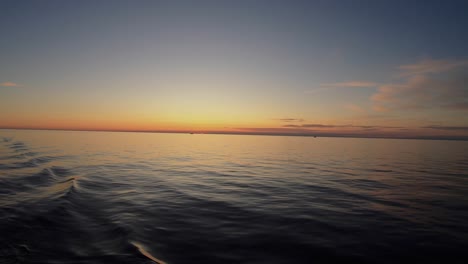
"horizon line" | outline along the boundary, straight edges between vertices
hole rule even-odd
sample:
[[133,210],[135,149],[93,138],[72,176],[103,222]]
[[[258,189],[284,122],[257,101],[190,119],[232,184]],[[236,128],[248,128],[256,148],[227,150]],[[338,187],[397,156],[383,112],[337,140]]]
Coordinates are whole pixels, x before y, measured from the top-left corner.
[[274,136],[312,137],[313,138],[321,137],[342,138],[356,138],[379,139],[393,139],[416,140],[438,140],[461,141],[468,141],[468,136],[443,136],[445,135],[437,136],[390,136],[380,135],[382,136],[374,135],[348,134],[320,133],[276,133],[244,131],[212,131],[170,130],[136,130],[114,129],[109,130],[103,129],[94,129],[50,128],[36,128],[14,127],[0,127],[0,130],[27,130],[50,131],[64,131],[87,132],[102,132],[133,133],[151,133],[174,134],[198,134],[221,135],[229,135]]

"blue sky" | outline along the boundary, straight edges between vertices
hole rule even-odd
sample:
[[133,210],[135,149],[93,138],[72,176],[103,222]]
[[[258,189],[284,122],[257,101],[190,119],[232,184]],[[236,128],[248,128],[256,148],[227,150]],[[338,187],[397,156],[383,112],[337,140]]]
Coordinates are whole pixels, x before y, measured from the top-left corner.
[[468,40],[466,32],[468,3],[464,1],[0,1],[0,59],[0,119],[6,126],[63,127],[94,127],[100,123],[110,128],[161,129],[269,128],[294,130],[281,122],[282,118],[303,119],[298,125],[323,124],[336,127],[346,125],[397,126],[414,129],[436,125],[458,127],[468,125],[465,105],[467,98],[465,80]]

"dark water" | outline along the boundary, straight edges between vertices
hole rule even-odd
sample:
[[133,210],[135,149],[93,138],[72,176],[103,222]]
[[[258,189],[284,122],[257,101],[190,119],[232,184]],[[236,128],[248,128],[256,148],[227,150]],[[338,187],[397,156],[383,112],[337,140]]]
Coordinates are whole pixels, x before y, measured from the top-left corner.
[[0,130],[0,263],[299,263],[467,263],[468,255],[468,142],[406,140],[204,135]]

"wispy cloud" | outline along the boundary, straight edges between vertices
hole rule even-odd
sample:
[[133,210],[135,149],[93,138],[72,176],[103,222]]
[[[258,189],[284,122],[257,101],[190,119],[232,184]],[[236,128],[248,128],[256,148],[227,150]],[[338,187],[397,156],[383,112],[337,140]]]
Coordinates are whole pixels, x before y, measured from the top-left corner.
[[417,75],[424,75],[429,74],[440,73],[450,71],[456,68],[468,65],[468,60],[440,60],[426,59],[417,63],[398,66],[401,71],[400,77],[407,77]]
[[406,65],[399,67],[406,70],[408,74],[402,82],[386,84],[379,87],[377,93],[371,96],[374,110],[383,111],[413,109],[426,109],[431,108],[464,110],[468,110],[468,66],[468,61],[438,61],[431,60],[412,65]]
[[459,131],[468,131],[468,126],[444,126],[435,125],[431,126],[425,126],[420,128],[424,128],[435,129],[442,130]]
[[343,88],[347,87],[362,88],[375,87],[379,85],[378,83],[366,81],[349,81],[347,82],[329,83],[325,83],[320,85],[320,87],[343,87]]
[[10,82],[2,82],[4,83],[0,83],[0,86],[5,87],[19,87],[20,85],[16,83]]
[[277,120],[283,122],[303,122],[304,120],[305,119],[295,118],[278,118],[273,120]]
[[[442,60],[426,59],[413,64],[402,65],[398,67],[400,71],[398,80],[392,83],[383,84],[367,81],[352,81],[321,84],[319,89],[310,91],[310,93],[326,89],[332,87],[345,87],[366,88],[374,87],[378,88],[377,92],[370,97],[373,104],[373,109],[381,112],[395,110],[421,109],[428,108],[436,108],[450,110],[468,110],[468,60]],[[362,107],[355,105],[346,105],[345,107],[354,112],[365,112]]]
[[295,125],[289,124],[291,125],[285,125],[282,127],[293,128],[357,128],[364,129],[383,128],[399,128],[401,127],[389,126],[383,126],[363,125],[353,125],[349,124],[341,125],[337,125],[317,124],[307,124]]
[[282,127],[295,128],[330,128],[335,127],[334,125],[330,125],[316,124],[304,124],[298,125],[288,124],[290,125],[285,125]]

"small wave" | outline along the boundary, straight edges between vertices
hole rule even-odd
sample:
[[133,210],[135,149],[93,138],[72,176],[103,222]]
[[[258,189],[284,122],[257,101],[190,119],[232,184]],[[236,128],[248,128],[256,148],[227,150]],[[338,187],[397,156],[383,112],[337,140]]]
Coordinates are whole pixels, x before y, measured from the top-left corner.
[[347,203],[349,202],[353,203],[356,201],[367,202],[371,202],[385,205],[389,206],[393,206],[402,208],[406,208],[409,206],[397,201],[386,200],[367,194],[356,192],[350,190],[346,190],[341,188],[329,186],[329,187],[325,186],[313,185],[305,185],[306,188],[315,193],[320,194],[325,194],[328,198],[327,202],[330,204],[333,204],[337,202],[343,202]]
[[24,158],[37,156],[40,153],[28,151],[26,152],[17,154],[8,156],[0,157],[0,160],[20,159],[24,159]]
[[25,162],[19,163],[17,164],[22,165],[25,167],[36,167],[42,164],[43,164],[47,163],[56,159],[55,157],[49,156],[41,156],[43,157],[39,157],[33,158]]
[[78,176],[72,176],[68,178],[63,178],[71,173],[62,168],[57,168],[53,167],[51,168],[47,168],[36,174],[24,177],[17,177],[9,179],[4,179],[0,182],[2,186],[6,187],[10,190],[7,194],[9,199],[5,199],[4,201],[0,202],[0,206],[13,206],[21,203],[32,204],[39,203],[45,200],[48,201],[70,196],[77,192],[78,184],[77,182]]
[[16,152],[29,150],[28,149],[28,147],[22,142],[15,142],[11,144],[8,146]]
[[0,181],[3,184],[8,183],[11,185],[20,187],[21,186],[30,186],[33,188],[40,186],[49,185],[55,183],[53,182],[61,181],[64,177],[72,175],[71,171],[65,168],[57,166],[47,167],[36,173],[26,175],[22,176],[17,175],[10,177],[3,177]]
[[380,190],[385,189],[391,187],[387,184],[383,183],[383,182],[370,179],[360,178],[354,178],[350,179],[344,178],[346,179],[340,179],[336,181],[344,185],[345,186],[351,186],[360,190]]
[[158,259],[150,254],[141,244],[135,242],[131,242],[131,243],[141,254],[154,262],[158,264],[167,264],[167,263],[163,261]]
[[8,164],[0,164],[0,169],[13,169],[11,170],[22,169],[38,167],[43,165],[61,158],[63,158],[59,156],[42,156],[38,157],[35,157],[30,159],[26,161],[15,162]]
[[12,140],[12,138],[10,137],[3,137],[3,142],[11,142]]

